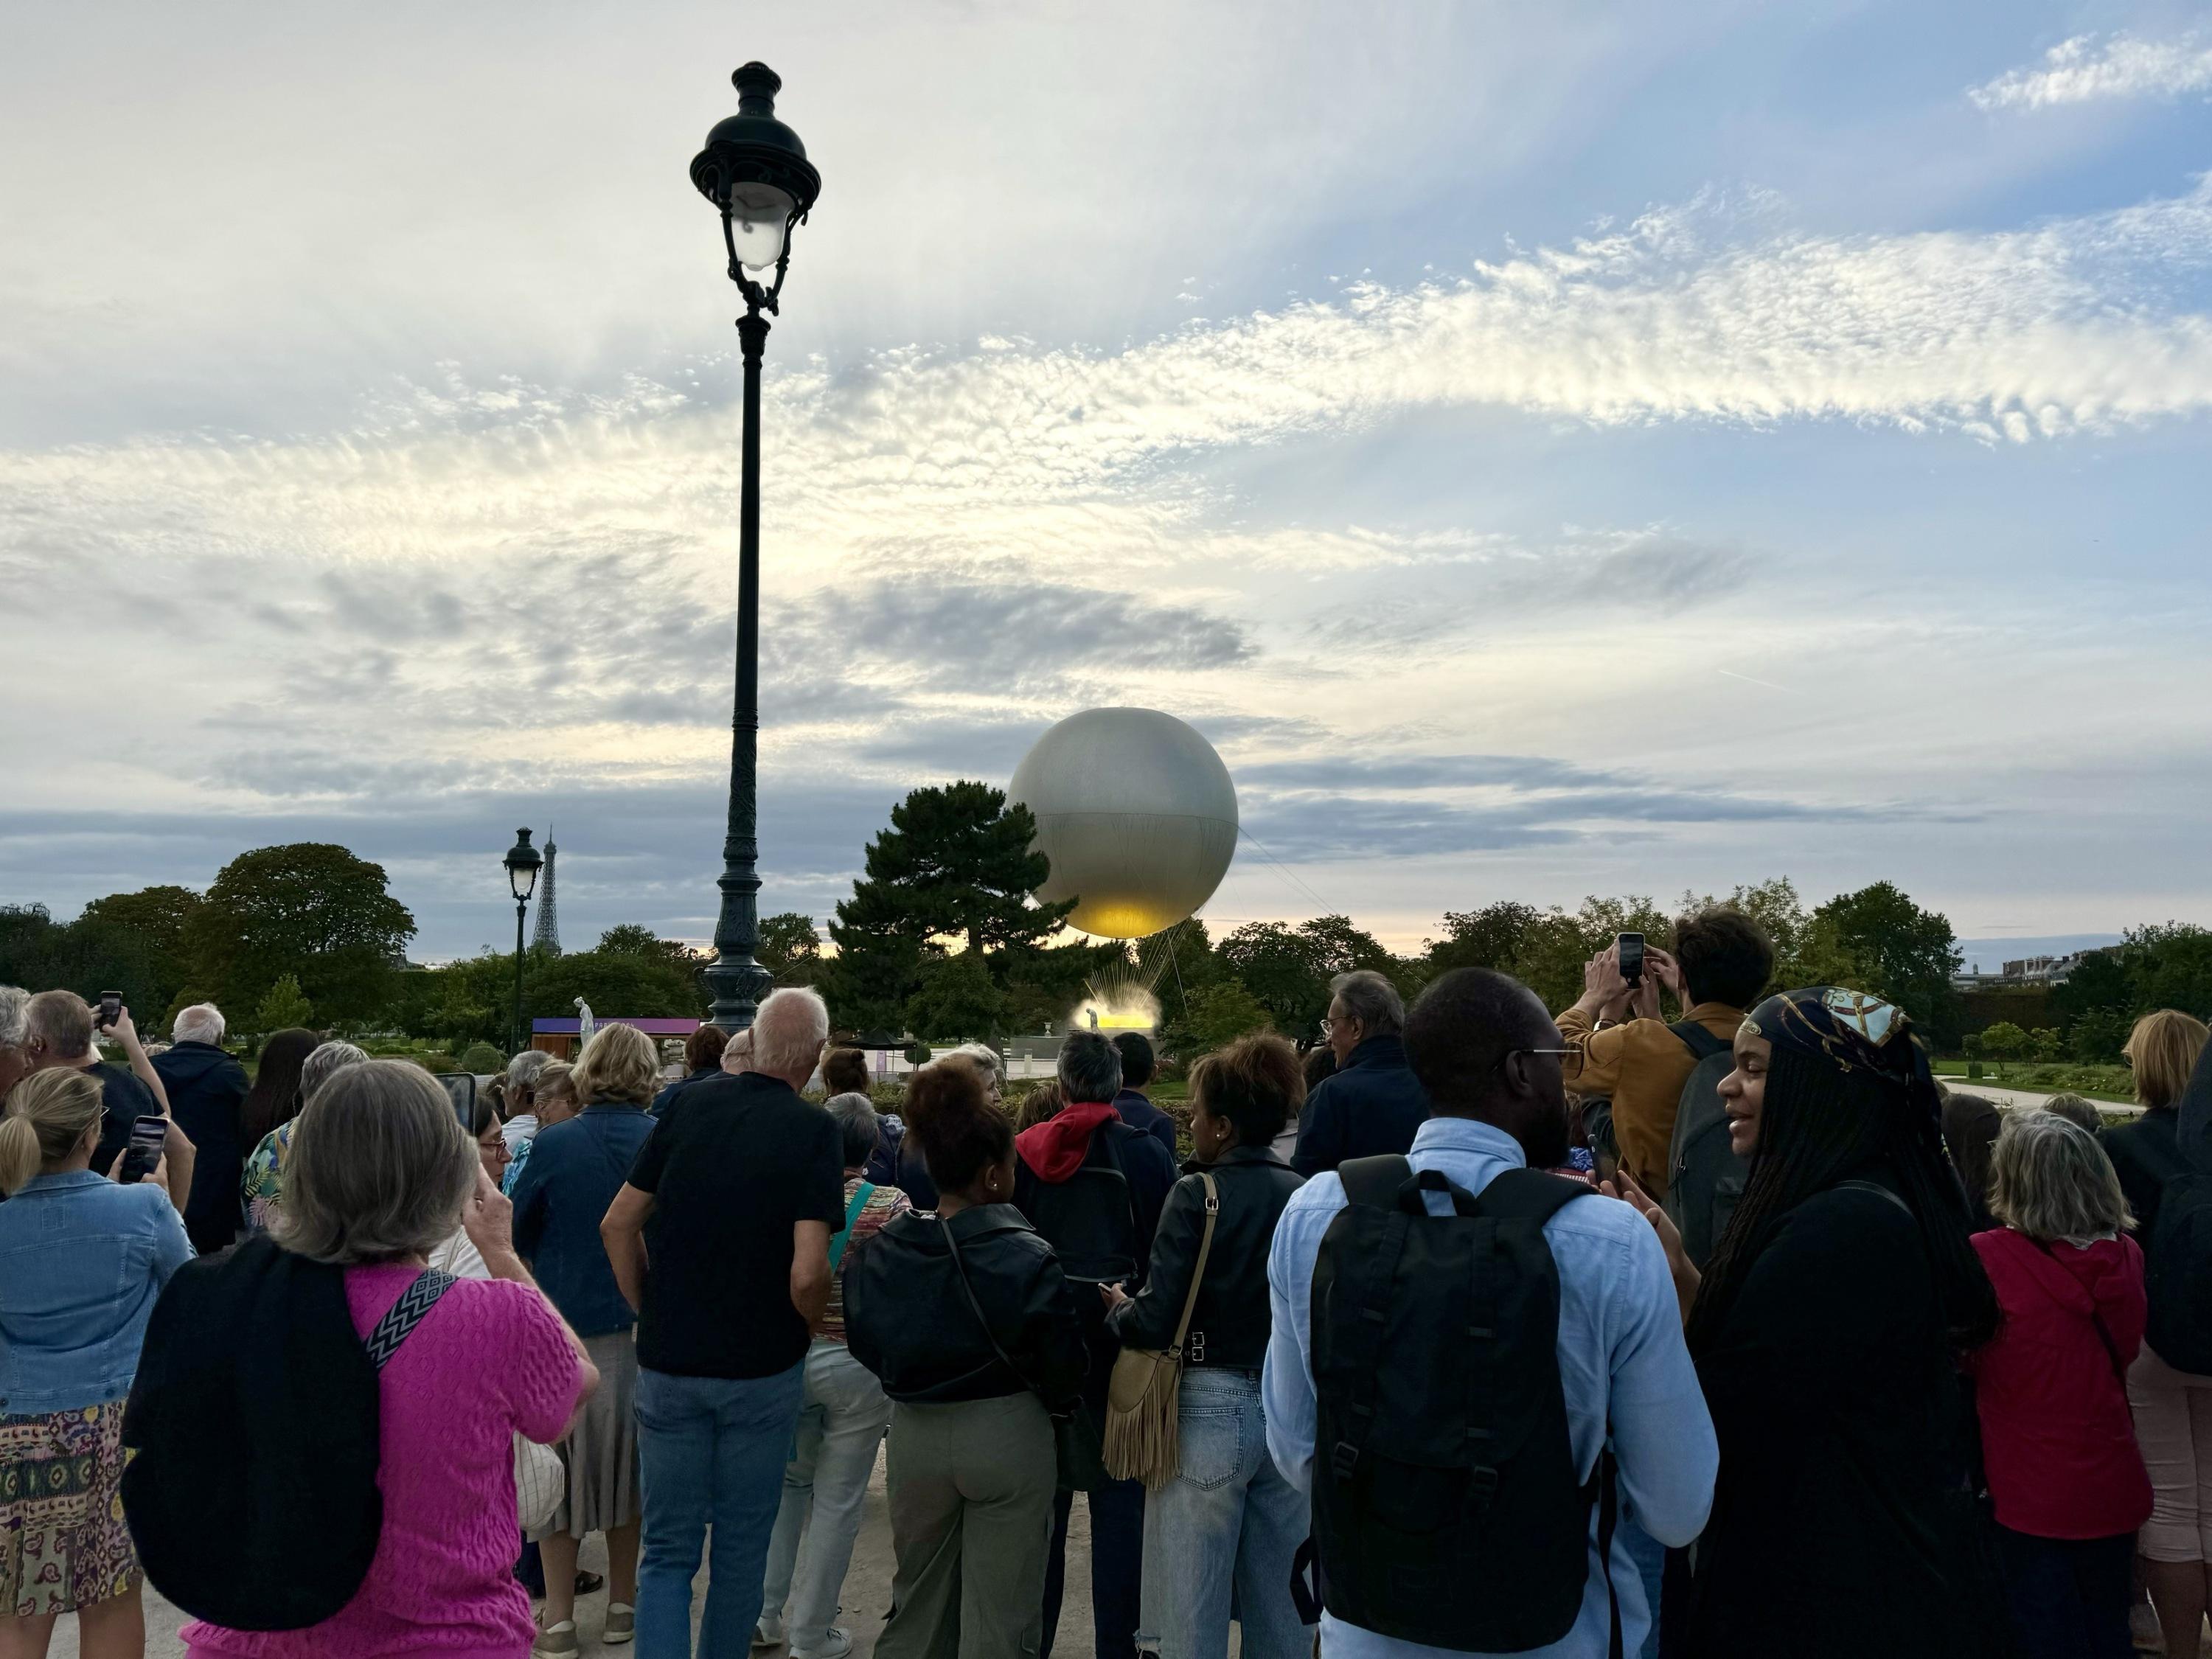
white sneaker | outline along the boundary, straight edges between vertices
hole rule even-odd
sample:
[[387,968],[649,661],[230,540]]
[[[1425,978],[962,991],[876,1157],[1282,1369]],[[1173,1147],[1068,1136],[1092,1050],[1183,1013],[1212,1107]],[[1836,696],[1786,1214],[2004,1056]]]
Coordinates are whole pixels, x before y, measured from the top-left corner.
[[757,1622],[752,1643],[754,1649],[764,1649],[781,1645],[786,1639],[787,1628],[781,1614],[763,1612]]
[[808,1650],[792,1649],[789,1659],[847,1659],[854,1649],[850,1633],[841,1628],[833,1627],[828,1631],[825,1641],[822,1646]]

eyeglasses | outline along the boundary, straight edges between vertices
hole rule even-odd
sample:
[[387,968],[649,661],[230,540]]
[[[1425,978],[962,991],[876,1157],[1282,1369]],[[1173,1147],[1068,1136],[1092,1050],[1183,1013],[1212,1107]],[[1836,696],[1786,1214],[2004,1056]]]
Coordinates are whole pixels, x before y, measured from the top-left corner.
[[1583,1062],[1583,1052],[1578,1048],[1522,1048],[1510,1049],[1502,1054],[1492,1062],[1490,1070],[1502,1067],[1505,1061],[1516,1054],[1551,1055],[1559,1059],[1563,1079],[1571,1080],[1579,1076]]

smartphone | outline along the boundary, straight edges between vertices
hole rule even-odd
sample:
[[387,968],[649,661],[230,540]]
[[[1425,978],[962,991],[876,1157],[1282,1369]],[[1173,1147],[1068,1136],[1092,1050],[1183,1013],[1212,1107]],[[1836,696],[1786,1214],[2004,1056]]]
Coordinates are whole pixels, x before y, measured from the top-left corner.
[[1619,970],[1623,979],[1632,985],[1640,981],[1644,975],[1645,943],[1644,936],[1639,933],[1622,933],[1616,936]]
[[100,994],[96,1024],[97,1029],[106,1030],[112,1026],[122,1011],[123,1000],[120,992],[105,991]]
[[170,1120],[161,1115],[142,1115],[134,1121],[118,1180],[123,1185],[142,1182],[151,1174],[159,1161],[167,1136]]

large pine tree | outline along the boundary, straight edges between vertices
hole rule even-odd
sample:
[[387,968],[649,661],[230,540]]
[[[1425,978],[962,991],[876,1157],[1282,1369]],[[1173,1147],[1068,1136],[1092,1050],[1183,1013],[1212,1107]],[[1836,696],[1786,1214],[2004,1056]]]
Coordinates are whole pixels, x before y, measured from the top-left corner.
[[839,1024],[855,1028],[897,1030],[905,1023],[908,1001],[921,986],[924,965],[956,940],[991,968],[994,981],[1003,988],[1009,966],[1032,958],[1073,908],[1073,903],[1039,905],[1031,896],[1049,874],[1049,860],[1032,848],[1036,826],[1026,806],[1008,805],[1003,791],[981,782],[964,781],[915,790],[892,811],[890,825],[872,841],[852,897],[840,903],[829,931],[839,951],[828,980],[832,1005]]

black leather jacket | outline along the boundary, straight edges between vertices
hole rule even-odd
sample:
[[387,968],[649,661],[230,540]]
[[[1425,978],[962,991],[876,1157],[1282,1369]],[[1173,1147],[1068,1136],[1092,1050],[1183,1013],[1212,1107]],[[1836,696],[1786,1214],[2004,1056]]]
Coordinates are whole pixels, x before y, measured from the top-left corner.
[[1304,1179],[1267,1149],[1239,1146],[1210,1167],[1190,1163],[1162,1210],[1144,1288],[1109,1316],[1109,1328],[1125,1348],[1164,1349],[1171,1345],[1197,1258],[1205,1224],[1205,1190],[1199,1170],[1212,1175],[1220,1200],[1214,1236],[1185,1346],[1186,1365],[1260,1369],[1272,1331],[1267,1261],[1280,1213]]
[[[945,1221],[911,1209],[898,1214],[848,1258],[842,1283],[848,1350],[896,1401],[941,1403],[1005,1397],[1033,1387],[1049,1410],[1066,1410],[1080,1394],[1087,1356],[1075,1300],[1051,1249],[1011,1204],[964,1209]],[[999,1358],[962,1287],[945,1234],[948,1227],[971,1290],[1000,1345],[1021,1373],[1018,1376]]]

